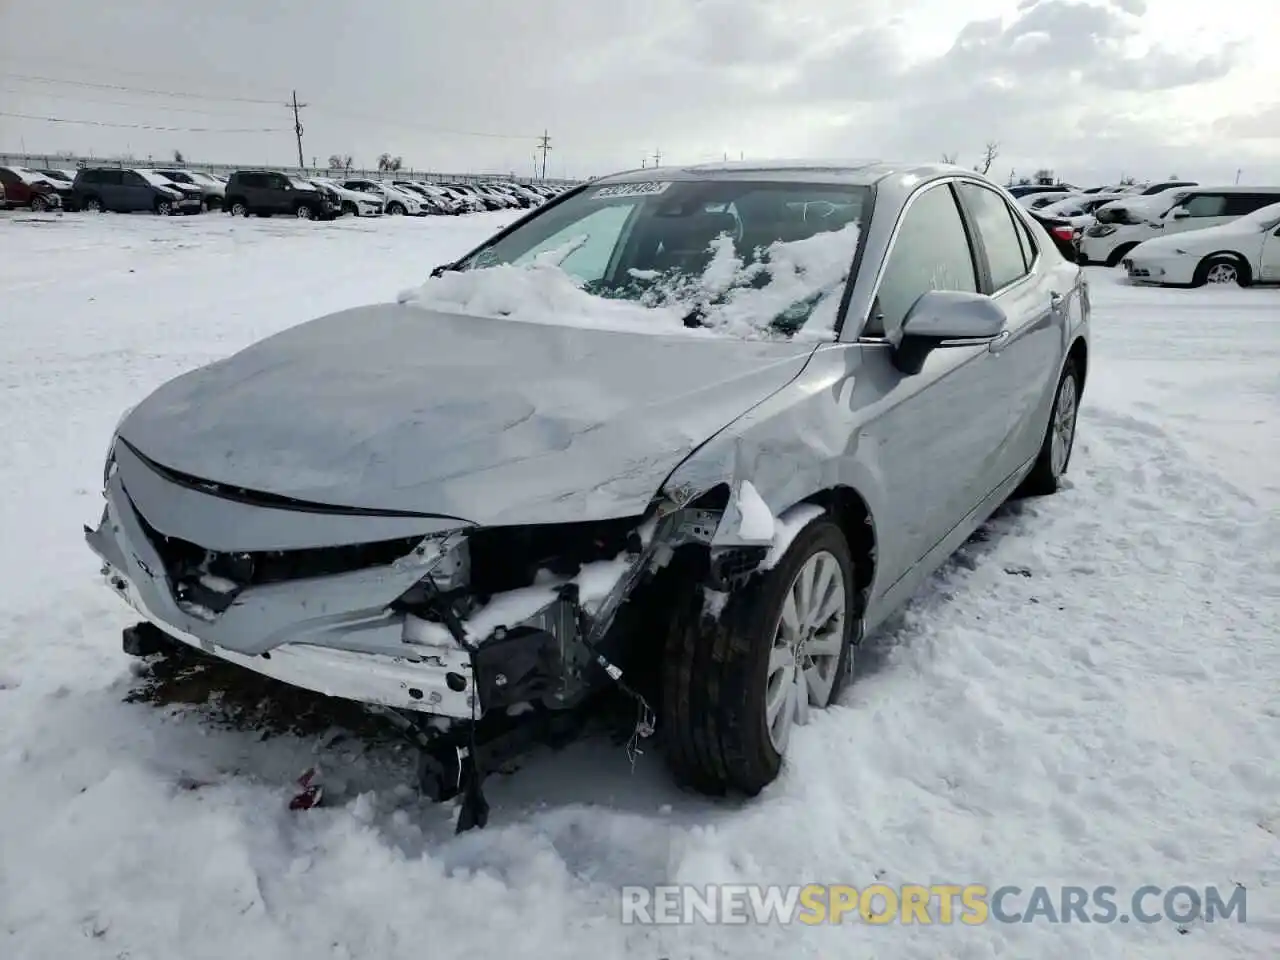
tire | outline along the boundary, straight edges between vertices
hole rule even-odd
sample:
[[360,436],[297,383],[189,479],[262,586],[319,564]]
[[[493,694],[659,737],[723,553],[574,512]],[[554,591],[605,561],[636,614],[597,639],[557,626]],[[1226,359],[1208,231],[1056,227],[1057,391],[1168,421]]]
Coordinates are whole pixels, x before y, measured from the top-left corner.
[[161,216],[167,216],[172,215],[173,211],[172,204],[166,200],[156,200],[154,207],[154,214]]
[[828,591],[838,583],[843,592],[842,606],[832,592],[827,594],[838,607],[825,638],[830,646],[821,685],[826,688],[826,698],[811,705],[806,698],[801,714],[835,702],[852,672],[853,643],[859,618],[853,558],[843,533],[834,521],[823,515],[802,529],[778,564],[733,593],[718,619],[703,614],[701,590],[692,590],[690,602],[680,604],[669,629],[664,657],[659,721],[668,764],[677,782],[713,796],[734,790],[753,796],[778,777],[793,723],[802,722],[797,704],[783,698],[780,716],[784,723],[771,731],[768,714],[769,701],[793,689],[794,666],[784,666],[783,613],[803,573],[817,566],[829,570]]
[[359,212],[355,204],[349,201],[345,201],[342,206],[342,214],[345,215],[359,216]]
[[1105,262],[1107,267],[1115,267],[1119,265],[1122,259],[1138,245],[1137,243],[1126,243],[1114,249]]
[[247,204],[242,200],[237,199],[231,202],[227,209],[230,215],[236,216],[249,217],[249,210]]
[[83,201],[82,208],[85,212],[92,213],[102,213],[104,210],[101,200],[95,196],[89,196]]
[[1236,284],[1243,287],[1249,285],[1248,271],[1237,258],[1229,255],[1214,255],[1204,259],[1197,267],[1193,280],[1193,286]]
[[316,214],[312,207],[308,204],[303,203],[298,205],[294,211],[295,217],[300,220],[310,220],[315,219]]
[[34,194],[31,200],[31,209],[33,213],[39,213],[46,212],[49,208],[48,202],[42,195]]
[[406,211],[404,206],[397,202],[393,202],[387,206],[385,212],[389,215],[397,216],[400,215],[404,215]]
[[1037,460],[1017,492],[1024,496],[1041,496],[1056,493],[1067,470],[1073,450],[1081,389],[1080,378],[1074,360],[1068,359],[1055,391],[1054,401],[1045,435]]

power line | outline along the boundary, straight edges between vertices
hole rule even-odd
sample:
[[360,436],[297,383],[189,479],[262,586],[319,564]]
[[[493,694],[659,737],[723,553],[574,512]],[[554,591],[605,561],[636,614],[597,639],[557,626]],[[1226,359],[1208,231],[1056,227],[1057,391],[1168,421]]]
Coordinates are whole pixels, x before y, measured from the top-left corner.
[[119,123],[112,122],[32,115],[0,111],[0,116],[52,123],[59,123],[130,129],[138,129],[167,132],[222,133],[272,133],[285,132],[286,128],[219,128],[197,127],[180,127],[143,124]]
[[147,103],[102,99],[87,97],[77,94],[18,90],[11,87],[0,87],[0,92],[28,98],[71,100],[79,103],[114,106],[154,111],[192,113],[197,115],[243,117],[243,112],[231,110],[217,110],[200,107]]
[[112,84],[0,72],[0,76],[30,82],[49,83],[99,89],[120,91],[179,98],[266,105],[276,105],[278,101],[254,98],[215,96],[172,90],[168,91],[117,84]]

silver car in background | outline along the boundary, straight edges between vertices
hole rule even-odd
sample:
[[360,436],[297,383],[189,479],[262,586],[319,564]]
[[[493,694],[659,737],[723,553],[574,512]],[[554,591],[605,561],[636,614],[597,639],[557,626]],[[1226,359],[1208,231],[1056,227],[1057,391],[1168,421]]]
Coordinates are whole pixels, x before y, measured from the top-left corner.
[[1088,363],[1089,295],[1083,274],[1004,190],[979,174],[950,165],[775,163],[639,170],[592,181],[548,201],[396,302],[362,307],[305,323],[167,383],[123,417],[110,443],[102,521],[85,533],[110,585],[146,622],[126,632],[126,650],[145,655],[174,640],[287,683],[372,705],[399,720],[423,748],[423,784],[438,798],[459,792],[465,766],[490,766],[506,739],[568,714],[605,690],[635,699],[637,737],[657,733],[677,779],[703,792],[757,792],[777,777],[793,726],[834,701],[854,672],[857,647],[1013,492],[1053,493],[1068,466]]

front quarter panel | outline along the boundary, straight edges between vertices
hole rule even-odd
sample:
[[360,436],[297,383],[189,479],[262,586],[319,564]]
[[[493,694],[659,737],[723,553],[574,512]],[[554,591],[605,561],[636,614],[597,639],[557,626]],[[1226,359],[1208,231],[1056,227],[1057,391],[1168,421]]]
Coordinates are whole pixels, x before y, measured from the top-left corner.
[[[816,350],[800,377],[706,442],[674,470],[663,485],[663,495],[679,503],[722,484],[729,486],[735,503],[744,483],[750,482],[775,517],[816,494],[839,487],[852,488],[866,504],[873,520],[887,514],[885,485],[875,450],[863,444],[860,427],[875,411],[880,387],[872,378],[860,375],[862,348],[855,344],[832,343]],[[742,519],[737,509],[727,510],[715,538],[718,544],[747,543],[736,528]],[[879,530],[875,535],[882,563],[878,564],[877,581],[884,575],[884,551]],[[898,563],[890,544],[889,565]]]

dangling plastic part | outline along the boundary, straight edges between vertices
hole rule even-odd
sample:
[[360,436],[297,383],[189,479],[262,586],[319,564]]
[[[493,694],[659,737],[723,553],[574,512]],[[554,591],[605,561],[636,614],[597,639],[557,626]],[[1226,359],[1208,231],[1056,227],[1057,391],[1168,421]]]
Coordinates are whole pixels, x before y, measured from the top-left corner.
[[483,775],[474,761],[468,765],[467,781],[462,793],[458,819],[455,832],[457,834],[476,828],[483,829],[487,824],[489,813],[489,805],[483,793]]

